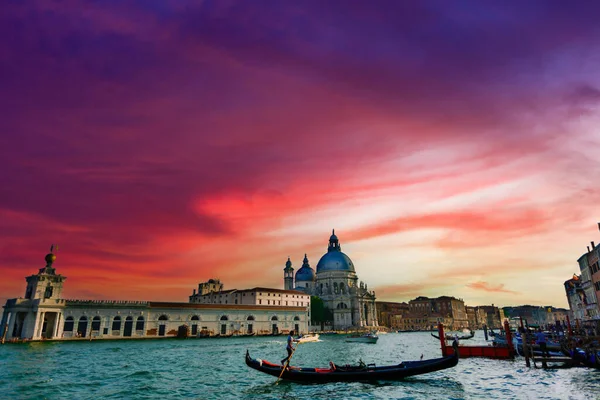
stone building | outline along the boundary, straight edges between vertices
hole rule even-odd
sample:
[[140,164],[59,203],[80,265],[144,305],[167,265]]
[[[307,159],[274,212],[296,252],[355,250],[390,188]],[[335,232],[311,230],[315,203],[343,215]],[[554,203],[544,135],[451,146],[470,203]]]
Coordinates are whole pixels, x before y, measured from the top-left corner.
[[284,269],[284,289],[288,290],[293,289],[318,297],[323,300],[324,304],[333,314],[333,329],[344,329],[356,327],[378,326],[374,292],[368,290],[367,285],[361,281],[360,283],[353,263],[349,257],[341,251],[341,246],[334,231],[330,238],[327,253],[322,256],[317,264],[316,271],[311,268],[306,253],[304,258],[302,267],[295,274],[289,257]]
[[380,326],[384,326],[395,330],[401,328],[398,322],[402,317],[408,314],[409,308],[408,304],[404,302],[400,303],[394,302],[384,302],[376,301],[377,319]]
[[[27,284],[24,297],[10,299],[6,302],[0,325],[0,335],[3,340],[56,340],[82,338],[106,339],[164,337],[184,334],[194,336],[200,335],[271,334],[287,333],[291,329],[301,332],[308,332],[310,298],[301,292],[293,292],[262,288],[232,292],[227,303],[185,303],[142,301],[96,300],[71,300],[63,298],[62,293],[65,277],[57,273],[53,265],[57,256],[51,252],[45,257],[46,265],[36,274],[26,278]],[[244,298],[243,293],[258,301],[235,302],[236,294]],[[209,281],[215,289],[221,284]]]

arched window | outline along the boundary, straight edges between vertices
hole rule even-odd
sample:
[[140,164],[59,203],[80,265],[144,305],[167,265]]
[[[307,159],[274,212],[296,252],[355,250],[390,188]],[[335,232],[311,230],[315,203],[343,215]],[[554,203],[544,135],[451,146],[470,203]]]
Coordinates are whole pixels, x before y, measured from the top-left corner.
[[247,319],[247,321],[253,321],[255,320],[254,316],[250,315],[252,316],[248,316]]
[[191,321],[199,321],[199,317],[196,315],[195,315],[191,317]]
[[270,319],[273,321],[278,321],[278,317],[276,316],[274,316]]
[[169,318],[165,315],[161,315],[158,319],[160,321],[167,321],[168,319]]
[[141,331],[145,330],[144,329],[144,318],[143,316],[139,316],[137,319],[136,324],[136,330]]
[[219,319],[222,321],[227,321],[228,319],[228,317],[224,315],[225,316],[223,316]]
[[333,285],[334,289],[334,293],[337,294],[338,294],[339,289],[338,288],[338,283],[336,282],[335,281]]
[[115,316],[113,320],[112,326],[112,330],[115,331],[120,331],[121,325],[121,317],[119,316]]
[[86,316],[81,316],[78,322],[77,331],[79,337],[85,337],[87,331],[87,327],[88,321]]
[[74,320],[72,316],[70,316],[65,319],[64,328],[62,329],[66,332],[72,332],[74,327]]
[[300,319],[300,317],[299,316],[295,316],[294,319],[294,321],[299,321]]
[[99,331],[100,329],[101,318],[99,316],[95,316],[92,321],[92,331]]
[[341,282],[340,285],[340,291],[342,294],[346,294],[346,291],[345,286],[343,282]]

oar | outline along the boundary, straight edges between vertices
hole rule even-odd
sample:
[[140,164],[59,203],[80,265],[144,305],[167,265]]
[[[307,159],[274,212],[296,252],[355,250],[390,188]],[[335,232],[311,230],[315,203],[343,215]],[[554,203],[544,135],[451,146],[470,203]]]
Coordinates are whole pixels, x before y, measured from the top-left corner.
[[297,342],[297,345],[293,348],[292,352],[288,358],[286,363],[285,366],[283,366],[281,373],[278,378],[275,384],[279,384],[278,383],[287,367],[288,367],[292,357],[295,352],[295,351],[301,342]]

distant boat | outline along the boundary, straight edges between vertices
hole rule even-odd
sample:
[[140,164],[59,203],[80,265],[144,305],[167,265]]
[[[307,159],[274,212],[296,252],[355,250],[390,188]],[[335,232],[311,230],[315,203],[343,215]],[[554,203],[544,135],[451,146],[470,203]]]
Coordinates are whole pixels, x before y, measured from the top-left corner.
[[[452,340],[456,338],[459,340],[465,340],[470,339],[474,337],[475,331],[471,330],[469,334],[467,335],[457,336],[459,335],[446,334],[445,337],[446,340]],[[435,338],[439,340],[439,336],[436,335],[432,333],[430,334]]]
[[368,343],[376,343],[379,337],[374,333],[366,333],[368,334],[356,335],[352,335],[347,337],[345,341],[347,342]]
[[307,335],[303,335],[298,339],[298,343],[316,342],[319,341],[319,334],[305,334]]

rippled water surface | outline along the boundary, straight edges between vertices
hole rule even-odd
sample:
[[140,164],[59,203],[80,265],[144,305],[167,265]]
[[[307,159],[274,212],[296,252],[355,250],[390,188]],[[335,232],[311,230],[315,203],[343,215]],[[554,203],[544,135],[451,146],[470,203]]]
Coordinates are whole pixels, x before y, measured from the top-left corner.
[[[247,348],[253,357],[277,362],[285,356],[285,336],[275,338],[267,337],[177,340],[173,339],[14,344],[0,346],[0,399],[165,399],[174,398],[199,399],[495,399],[600,399],[600,371],[578,368],[555,370],[527,369],[522,357],[510,362],[481,359],[462,359],[454,369],[408,378],[401,382],[361,383],[338,383],[315,385],[280,382],[275,385],[275,378],[250,369],[244,364],[244,355]],[[395,364],[402,360],[418,360],[423,353],[425,359],[440,357],[439,342],[426,333],[392,333],[381,336],[377,344],[344,343],[344,335],[323,336],[321,342],[301,344],[293,357],[293,365],[326,367],[331,359],[338,364],[355,363],[360,359],[368,363],[374,362],[378,365]],[[484,343],[482,332],[478,332],[470,343]]]

